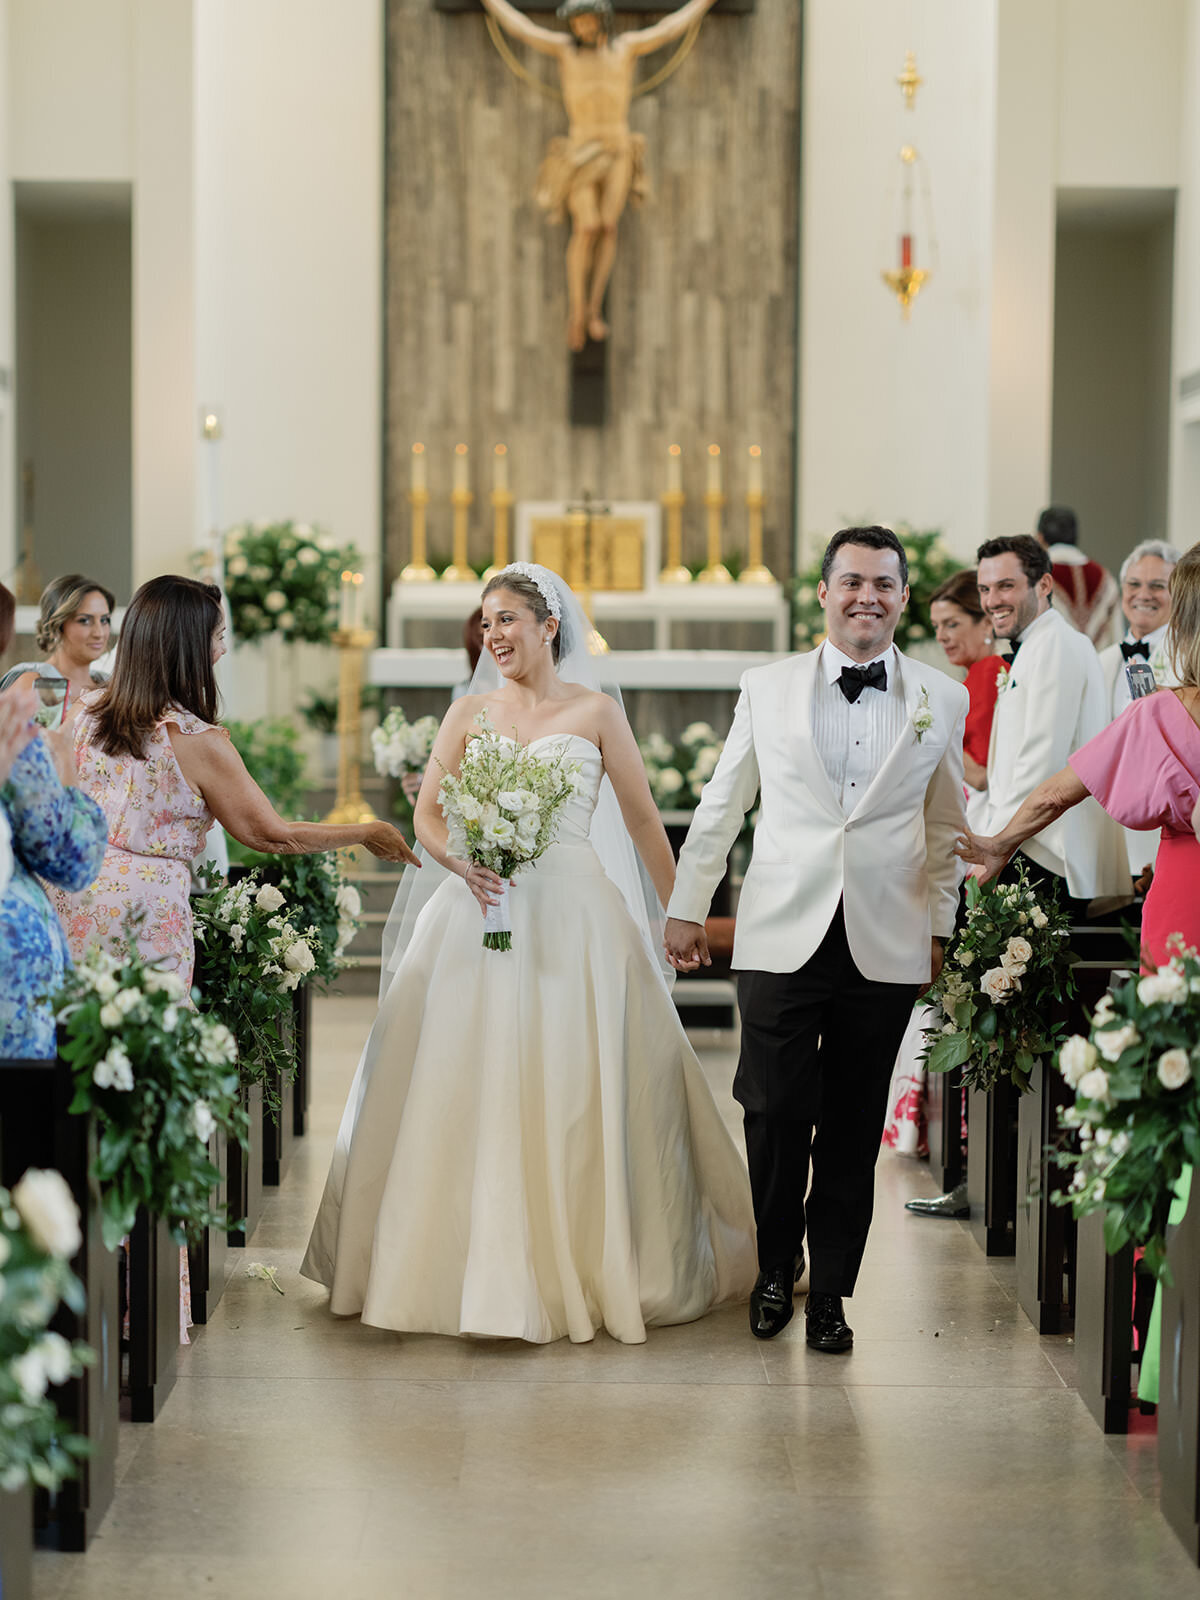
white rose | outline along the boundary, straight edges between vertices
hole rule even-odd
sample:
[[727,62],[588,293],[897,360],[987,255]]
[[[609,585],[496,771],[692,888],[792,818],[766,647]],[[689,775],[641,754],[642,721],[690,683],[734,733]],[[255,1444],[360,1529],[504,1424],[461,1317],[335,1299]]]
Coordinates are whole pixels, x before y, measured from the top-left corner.
[[715,742],[717,737],[715,731],[707,722],[697,721],[687,726],[681,736],[681,743],[685,746],[695,746]]
[[1011,962],[1028,963],[1033,957],[1033,950],[1029,941],[1022,937],[1018,936],[1008,940],[1002,963],[1007,966]]
[[537,797],[530,790],[519,790],[501,791],[497,796],[499,804],[503,809],[518,816],[539,812],[540,804]]
[[1160,1055],[1157,1065],[1157,1076],[1164,1087],[1170,1090],[1181,1088],[1192,1076],[1188,1052],[1181,1048],[1172,1048]]
[[1168,966],[1140,979],[1137,988],[1138,998],[1141,1004],[1148,1006],[1158,1003],[1177,1005],[1186,1001],[1188,993],[1187,979],[1182,975]]
[[1111,1150],[1114,1157],[1121,1158],[1126,1154],[1132,1142],[1128,1133],[1121,1131],[1114,1135],[1111,1144]]
[[1038,929],[1043,929],[1048,926],[1049,919],[1043,910],[1039,907],[1035,906],[1030,913],[1030,919],[1034,927]]
[[181,1000],[185,994],[185,986],[178,974],[172,971],[157,970],[152,968],[145,972],[143,981],[146,992],[166,994],[171,1000]]
[[1095,1067],[1083,1075],[1076,1087],[1079,1095],[1084,1098],[1109,1103],[1110,1099],[1108,1074],[1103,1068]]
[[296,556],[297,562],[304,565],[312,565],[318,563],[321,558],[319,552],[310,545],[305,545],[298,549]]
[[299,974],[303,974],[312,970],[315,964],[315,959],[309,946],[302,940],[297,940],[287,950],[283,958],[284,966],[288,971]]
[[240,555],[235,555],[226,563],[226,571],[230,576],[239,577],[244,576],[248,569],[248,563],[245,557]]
[[984,974],[980,981],[980,990],[996,1004],[1005,1003],[1020,987],[1020,980],[1002,967],[995,967]]
[[975,956],[974,952],[968,949],[961,949],[957,954],[956,959],[959,965],[965,968],[969,968],[975,962]]
[[129,987],[121,990],[114,998],[113,1003],[122,1015],[128,1016],[138,1008],[143,999],[143,993],[140,987]]
[[273,590],[268,592],[264,598],[263,605],[266,610],[273,613],[283,612],[287,606],[286,596],[280,590]]
[[1140,1042],[1141,1036],[1132,1024],[1126,1023],[1116,1028],[1103,1028],[1096,1032],[1095,1042],[1100,1054],[1109,1062],[1116,1062],[1124,1051]]
[[194,1103],[191,1114],[191,1125],[196,1136],[202,1143],[206,1144],[216,1128],[216,1120],[206,1100],[200,1099]]
[[211,1064],[232,1063],[237,1057],[237,1046],[235,1037],[225,1024],[205,1018],[202,1050],[205,1058]]
[[70,1345],[64,1337],[54,1332],[48,1332],[40,1339],[35,1347],[39,1357],[43,1371],[50,1385],[58,1385],[64,1383],[71,1375],[74,1363],[73,1353]]
[[111,1001],[118,991],[118,985],[111,973],[101,973],[95,979],[92,985],[93,989],[103,1001]]
[[34,1346],[12,1361],[10,1369],[28,1403],[33,1403],[39,1400],[45,1395],[48,1384],[48,1379],[38,1347]]
[[269,884],[263,884],[255,896],[255,904],[261,910],[267,913],[273,913],[279,910],[285,903],[285,898],[278,888]]
[[114,1030],[121,1027],[124,1019],[123,1014],[114,1001],[110,1001],[101,1007],[99,1017],[101,1025],[107,1029]]
[[12,1200],[25,1226],[41,1249],[60,1259],[69,1259],[79,1250],[82,1239],[79,1221],[79,1210],[69,1188],[60,1173],[56,1171],[29,1168],[12,1190]]
[[1095,1046],[1087,1039],[1079,1035],[1073,1035],[1064,1042],[1059,1054],[1059,1069],[1066,1082],[1073,1088],[1077,1087],[1081,1078],[1096,1066],[1098,1059],[1098,1053]]
[[179,1008],[172,1004],[164,1008],[161,1020],[162,1029],[169,1033],[174,1031],[177,1025],[179,1016]]
[[356,919],[361,913],[362,907],[361,898],[357,890],[349,884],[340,884],[336,896],[336,905],[340,917],[347,920]]
[[1014,960],[1006,954],[1001,959],[1002,969],[1015,978],[1025,975],[1027,968],[1026,963]]
[[1093,1024],[1098,1027],[1106,1020],[1116,1014],[1112,994],[1107,992],[1100,997],[1092,1017]]
[[665,768],[658,776],[658,787],[665,796],[669,797],[679,792],[683,786],[683,777],[676,768]]

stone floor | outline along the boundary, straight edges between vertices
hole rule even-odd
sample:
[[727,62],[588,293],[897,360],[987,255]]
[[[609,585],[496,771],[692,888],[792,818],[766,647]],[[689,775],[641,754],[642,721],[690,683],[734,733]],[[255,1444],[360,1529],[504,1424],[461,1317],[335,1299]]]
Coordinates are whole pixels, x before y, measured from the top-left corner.
[[[960,1224],[910,1218],[901,1201],[932,1186],[923,1165],[890,1156],[880,1161],[875,1229],[851,1315],[858,1343],[847,1358],[807,1351],[801,1316],[773,1343],[755,1343],[739,1306],[687,1327],[652,1331],[645,1346],[480,1344],[385,1333],[328,1317],[322,1290],[296,1276],[346,1088],[374,1008],[367,999],[321,1001],[316,1008],[314,1124],[246,1251],[234,1253],[234,1276],[213,1321],[183,1354],[180,1381],[154,1426],[123,1425],[116,1500],[88,1555],[37,1555],[38,1600],[163,1600],[207,1594],[226,1600],[457,1600],[461,1597],[811,1600],[976,1600],[1017,1594],[1131,1600],[1200,1595],[1200,1580],[1159,1515],[1153,1436],[1105,1440],[1075,1394],[1070,1339],[1038,1339],[1016,1306],[1012,1263],[987,1261]],[[730,1036],[698,1038],[712,1085],[736,1130]],[[243,1273],[249,1260],[277,1265],[285,1296]]]

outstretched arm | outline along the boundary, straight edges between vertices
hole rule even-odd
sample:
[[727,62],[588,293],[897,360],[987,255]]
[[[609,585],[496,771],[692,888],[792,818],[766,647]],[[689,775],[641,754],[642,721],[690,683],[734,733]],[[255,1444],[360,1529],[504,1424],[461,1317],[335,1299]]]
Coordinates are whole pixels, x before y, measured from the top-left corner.
[[1021,844],[1063,815],[1066,811],[1086,798],[1089,792],[1072,768],[1068,766],[1037,787],[1026,799],[1013,818],[1001,832],[991,837],[977,836],[967,830],[959,839],[955,849],[961,859],[979,869],[976,874],[983,883],[998,875]]
[[[714,5],[717,0],[688,0],[679,9],[649,27],[620,34],[622,47],[639,56],[652,53],[683,36],[693,24],[699,22]],[[484,4],[494,9],[495,0],[483,0]]]
[[569,35],[559,30],[547,29],[533,22],[506,0],[481,0],[484,7],[509,34],[542,53],[556,56],[561,54],[569,43]]

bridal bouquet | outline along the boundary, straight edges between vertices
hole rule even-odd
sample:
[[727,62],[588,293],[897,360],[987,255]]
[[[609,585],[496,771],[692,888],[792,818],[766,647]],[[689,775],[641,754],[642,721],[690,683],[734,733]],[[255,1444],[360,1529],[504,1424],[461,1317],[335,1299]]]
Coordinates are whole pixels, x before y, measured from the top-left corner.
[[505,951],[512,949],[508,880],[519,871],[532,865],[555,840],[560,810],[575,792],[579,763],[565,760],[561,749],[551,757],[534,756],[529,748],[500,737],[492,727],[484,710],[476,721],[479,732],[469,739],[457,776],[446,772],[439,787],[439,802],[448,827],[448,851],[460,859],[469,859],[495,872],[504,882],[499,905],[488,907],[483,944],[486,949]]
[[967,880],[967,920],[947,945],[942,972],[925,997],[928,1005],[941,1007],[941,1025],[926,1030],[927,1046],[924,1059],[929,1071],[946,1072],[962,1066],[964,1085],[986,1091],[1007,1074],[1021,1093],[1027,1089],[1036,1061],[1054,1051],[1064,1024],[1050,1021],[1054,1002],[1075,992],[1071,972],[1075,957],[1066,945],[1070,920],[1053,894],[1040,902],[1028,884],[1023,867],[1018,867],[1015,882],[980,885],[977,878]]
[[400,777],[410,773],[424,772],[438,731],[438,720],[432,716],[421,717],[410,724],[399,706],[392,708],[370,737],[376,770],[383,776]]
[[1153,974],[1132,976],[1101,998],[1092,1018],[1089,1038],[1074,1034],[1063,1043],[1058,1058],[1059,1070],[1075,1094],[1075,1104],[1060,1112],[1060,1126],[1078,1134],[1078,1150],[1059,1151],[1054,1158],[1063,1169],[1074,1169],[1067,1190],[1052,1195],[1056,1203],[1072,1206],[1076,1216],[1103,1211],[1106,1248],[1113,1253],[1129,1241],[1145,1245],[1146,1266],[1160,1277],[1168,1277],[1164,1237],[1170,1207],[1185,1166],[1200,1163],[1200,957],[1175,936],[1175,954]]

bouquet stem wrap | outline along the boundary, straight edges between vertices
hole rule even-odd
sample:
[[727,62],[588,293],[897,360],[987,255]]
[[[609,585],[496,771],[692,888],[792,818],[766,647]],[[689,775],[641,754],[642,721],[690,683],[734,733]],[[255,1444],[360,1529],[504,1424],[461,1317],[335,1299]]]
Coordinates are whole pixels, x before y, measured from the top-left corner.
[[498,903],[488,906],[485,916],[483,945],[485,949],[503,951],[512,951],[511,910],[509,895],[510,884],[505,880],[499,892],[500,897]]

